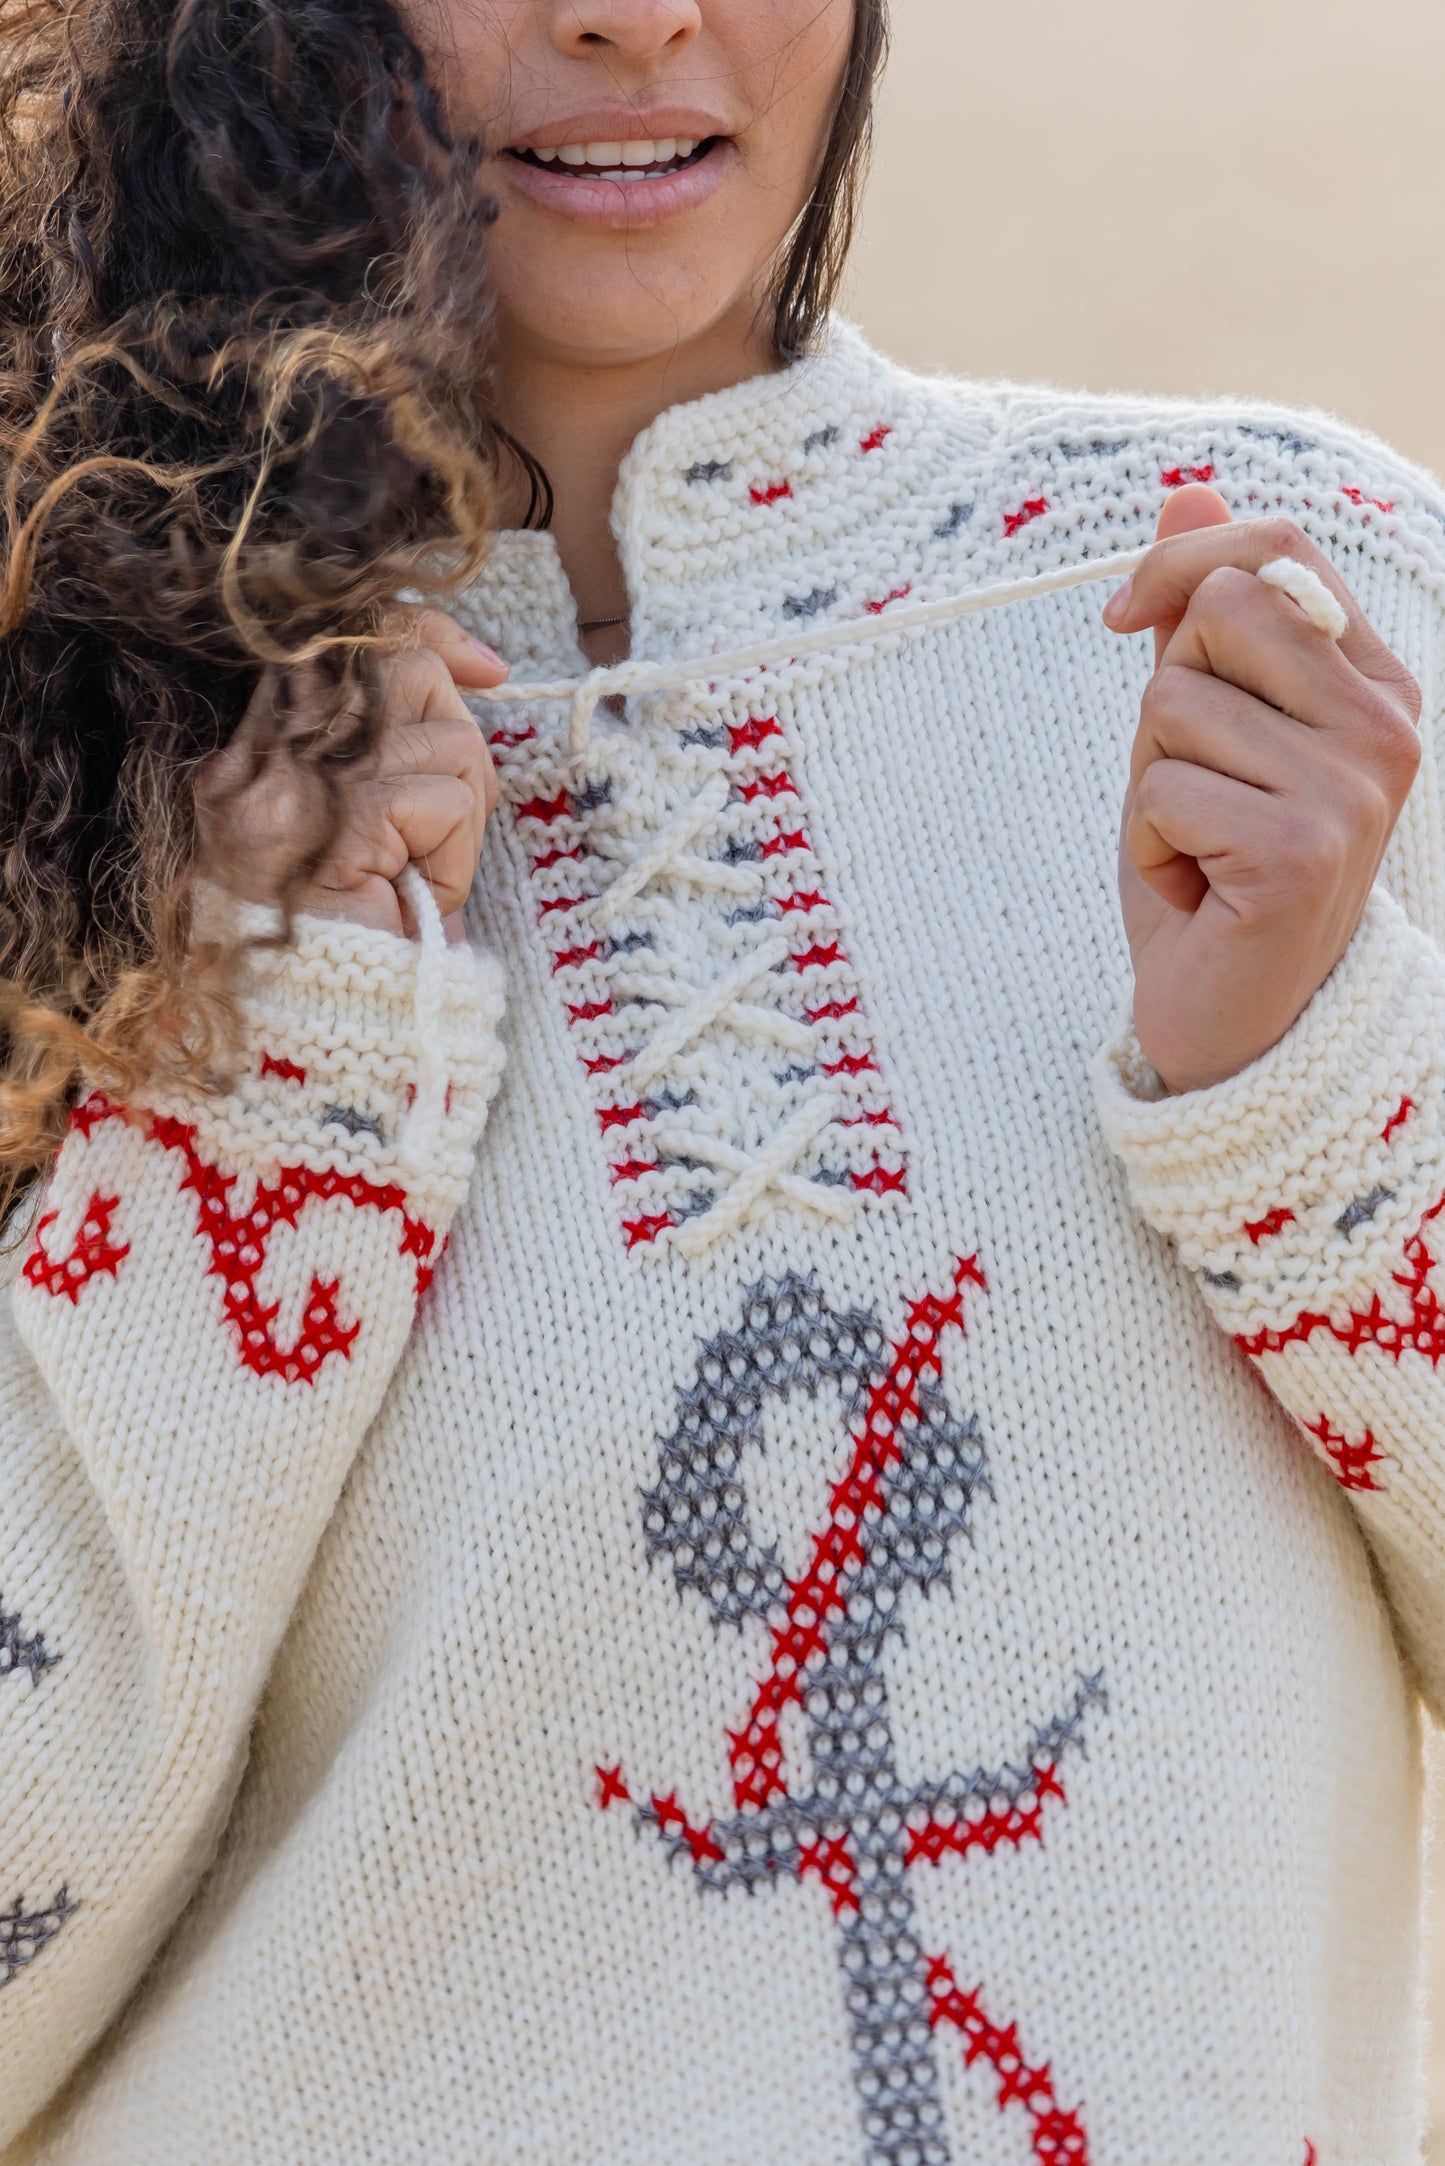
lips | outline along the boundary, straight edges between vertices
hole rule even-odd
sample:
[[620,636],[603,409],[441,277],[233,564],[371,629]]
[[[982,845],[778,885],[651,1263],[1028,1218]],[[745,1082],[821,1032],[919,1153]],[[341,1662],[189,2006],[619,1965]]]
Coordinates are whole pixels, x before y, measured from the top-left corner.
[[549,141],[523,141],[509,148],[498,162],[510,192],[557,216],[590,226],[631,229],[660,224],[696,208],[717,190],[740,156],[732,137],[719,133],[663,133],[659,126],[648,136],[579,132],[573,140],[559,141],[560,127]]

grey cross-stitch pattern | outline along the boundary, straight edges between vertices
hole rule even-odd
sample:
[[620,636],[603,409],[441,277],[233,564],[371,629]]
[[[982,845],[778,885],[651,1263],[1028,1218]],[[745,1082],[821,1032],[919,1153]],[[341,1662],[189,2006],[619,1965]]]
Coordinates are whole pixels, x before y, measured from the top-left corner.
[[[749,1727],[731,1736],[737,1814],[696,1827],[673,1795],[633,1801],[619,1770],[600,1770],[604,1803],[633,1802],[635,1825],[687,1863],[705,1895],[817,1877],[831,1896],[862,2127],[870,2166],[950,2166],[937,2063],[935,1971],[918,1938],[909,1874],[916,1864],[1036,1837],[1045,1796],[1063,1796],[1056,1770],[1067,1754],[1083,1751],[1086,1717],[1106,1702],[1101,1675],[1082,1676],[1065,1708],[1032,1729],[1013,1764],[964,1767],[913,1785],[900,1776],[884,1656],[906,1631],[903,1596],[948,1587],[951,1556],[980,1499],[992,1495],[979,1421],[954,1413],[917,1319],[932,1307],[935,1342],[945,1320],[962,1324],[961,1279],[953,1303],[915,1304],[903,1349],[891,1347],[875,1314],[827,1307],[813,1278],[788,1273],[745,1294],[741,1327],[709,1340],[661,1451],[661,1481],[644,1495],[644,1532],[651,1556],[669,1561],[679,1588],[702,1597],[720,1626],[766,1619],[780,1648],[795,1638],[802,1688],[762,1689]],[[808,1582],[787,1582],[776,1543],[753,1527],[744,1483],[747,1457],[765,1449],[764,1414],[770,1400],[817,1392],[835,1386],[849,1433],[883,1423],[893,1441],[877,1467],[844,1479]],[[790,1697],[803,1709],[812,1782],[795,1796],[784,1782],[775,1710]],[[1005,2088],[1000,2097],[1028,2104],[1039,2129],[1054,2106],[1046,2070],[1030,2072],[1035,2095]],[[811,1582],[839,1588],[837,1601],[800,1612],[797,1589]],[[1053,2113],[1060,2138],[1083,2138],[1075,2116]],[[850,1482],[868,1507],[839,1513]]]

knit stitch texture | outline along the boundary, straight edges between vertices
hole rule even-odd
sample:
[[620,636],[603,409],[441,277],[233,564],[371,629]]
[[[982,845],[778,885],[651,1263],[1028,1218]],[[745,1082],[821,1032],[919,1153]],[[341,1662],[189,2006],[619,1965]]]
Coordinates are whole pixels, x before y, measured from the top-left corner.
[[[1328,419],[919,380],[838,328],[815,360],[662,416],[630,454],[614,506],[640,661],[698,666],[579,724],[565,699],[486,712],[503,791],[468,918],[475,952],[506,959],[506,1069],[498,964],[317,920],[256,968],[243,1073],[224,1097],[82,1106],[19,1252],[0,1377],[0,2133],[4,2166],[963,2166],[1404,2166],[1417,2156],[1418,1699],[1445,1708],[1445,1114],[1445,503],[1426,476]],[[1093,588],[864,645],[712,671],[707,658],[1138,547],[1170,488],[1208,479],[1242,518],[1283,511],[1319,540],[1425,690],[1425,763],[1356,942],[1304,1016],[1267,1058],[1216,1090],[1168,1099],[1131,1036],[1113,854],[1147,648],[1106,634]],[[587,676],[553,543],[506,535],[462,613],[530,679]]]

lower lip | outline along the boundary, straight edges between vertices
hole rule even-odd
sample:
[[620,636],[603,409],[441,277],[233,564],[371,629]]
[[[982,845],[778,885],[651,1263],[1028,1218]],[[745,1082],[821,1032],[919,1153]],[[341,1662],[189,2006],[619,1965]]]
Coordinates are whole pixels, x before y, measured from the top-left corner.
[[552,214],[595,227],[632,230],[658,224],[691,211],[709,198],[722,184],[739,154],[733,141],[722,137],[697,161],[670,174],[628,182],[576,177],[577,168],[559,171],[507,155],[498,161],[508,187]]

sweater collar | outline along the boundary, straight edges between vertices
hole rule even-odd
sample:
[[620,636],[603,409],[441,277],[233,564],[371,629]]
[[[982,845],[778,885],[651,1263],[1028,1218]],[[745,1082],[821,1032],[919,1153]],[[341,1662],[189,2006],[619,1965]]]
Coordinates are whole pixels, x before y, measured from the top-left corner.
[[[622,466],[611,512],[632,608],[632,652],[639,659],[718,650],[837,608],[850,615],[874,597],[841,593],[838,566],[857,556],[852,538],[875,517],[880,487],[895,495],[899,479],[896,456],[883,456],[895,431],[904,376],[845,324],[833,322],[816,352],[785,370],[758,377],[663,412],[637,439]],[[586,670],[576,636],[575,605],[550,533],[501,532],[482,574],[466,599],[465,616],[511,660],[515,673]],[[864,591],[876,583],[871,566],[856,565]]]

